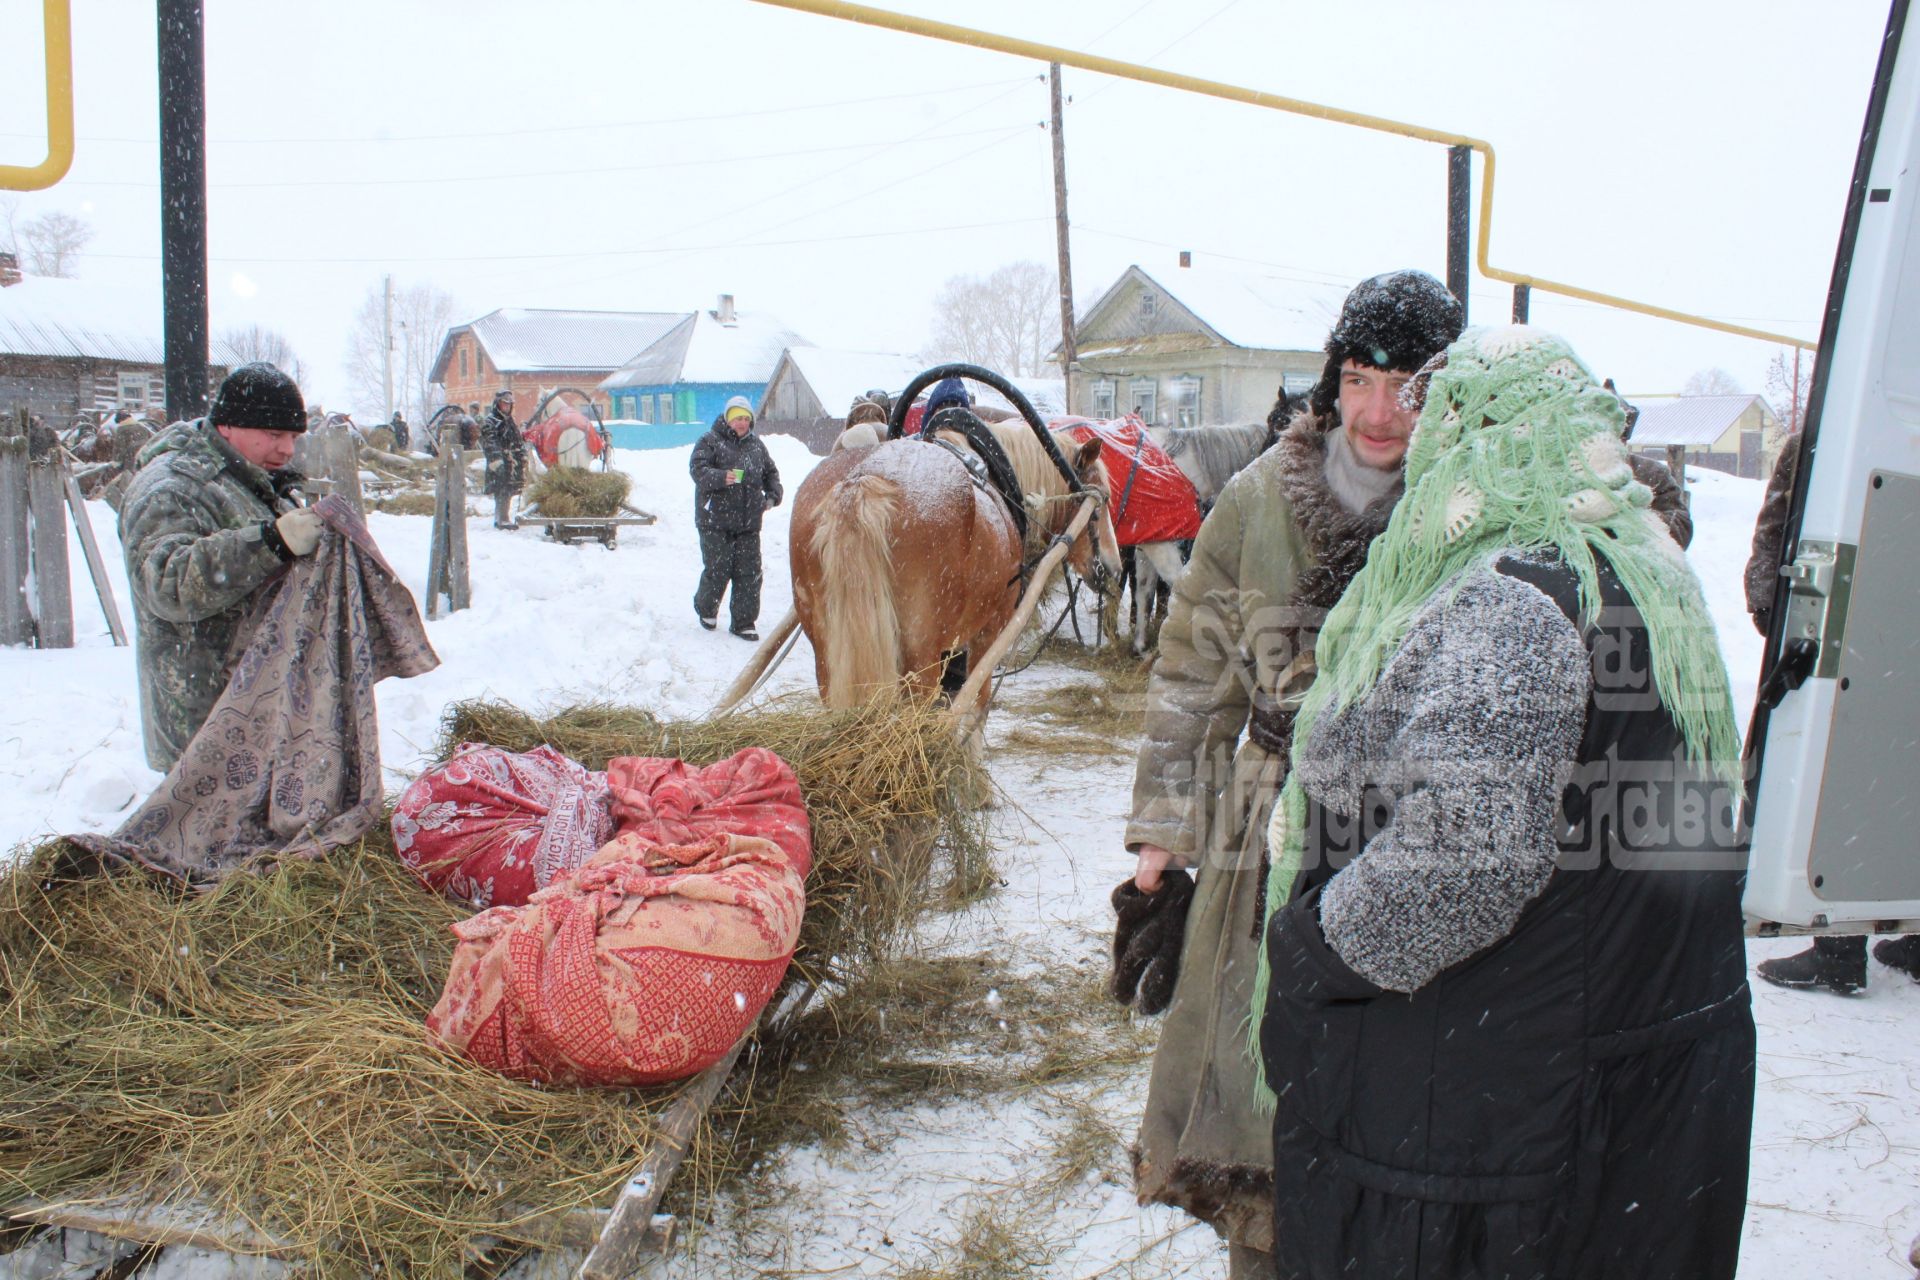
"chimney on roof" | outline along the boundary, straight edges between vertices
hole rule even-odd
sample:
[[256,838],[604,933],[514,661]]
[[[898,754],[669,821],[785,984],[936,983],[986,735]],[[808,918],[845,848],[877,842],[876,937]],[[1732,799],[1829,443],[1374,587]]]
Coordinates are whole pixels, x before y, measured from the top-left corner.
[[733,325],[737,323],[733,294],[719,294],[717,302],[717,306],[714,314],[717,321],[724,325]]
[[1191,251],[1182,249],[1179,253],[1179,258],[1178,265],[1182,268],[1191,268]]
[[16,254],[9,252],[0,252],[0,289],[21,283],[23,279]]

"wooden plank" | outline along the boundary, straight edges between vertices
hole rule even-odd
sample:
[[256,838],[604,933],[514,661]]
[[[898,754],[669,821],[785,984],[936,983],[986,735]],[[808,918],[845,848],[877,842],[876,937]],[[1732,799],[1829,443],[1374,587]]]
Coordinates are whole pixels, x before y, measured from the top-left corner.
[[364,518],[365,511],[364,498],[360,487],[358,442],[352,432],[343,426],[322,426],[315,433],[316,442],[325,465],[325,473],[332,483],[332,492],[343,498]]
[[31,548],[36,600],[35,607],[38,647],[45,649],[74,647],[75,633],[67,538],[67,522],[63,504],[61,477],[52,455],[29,465],[29,505],[32,518]]
[[577,1272],[574,1280],[627,1280],[646,1257],[664,1246],[654,1215],[661,1197],[685,1156],[698,1127],[752,1034],[748,1033],[719,1061],[695,1078],[673,1103],[661,1124],[661,1140],[629,1178],[611,1208],[607,1226]]
[[985,652],[977,658],[970,657],[971,674],[951,702],[951,715],[958,737],[965,738],[985,716],[990,691],[987,687],[997,665],[1024,629],[1045,592],[1055,569],[1066,556],[1071,544],[1088,525],[1098,501],[1091,497],[1082,501],[1072,519],[1035,567],[1027,587],[1008,624]]
[[720,715],[730,710],[757,688],[762,678],[782,661],[791,647],[790,641],[798,631],[797,611],[790,608],[771,631],[764,637],[752,657],[711,710],[710,715]]
[[67,502],[97,596],[99,600],[115,645],[123,647],[128,644],[128,634],[122,619],[79,486],[63,459],[60,463]]
[[23,409],[16,417],[0,419],[0,645],[30,644],[34,635],[33,619],[26,594],[29,575],[29,523],[27,415]]
[[654,522],[653,518],[621,517],[567,517],[521,516],[517,522],[523,525],[574,528],[595,528],[638,525],[646,525]]
[[466,497],[467,476],[464,465],[466,455],[454,449],[455,464],[449,472],[449,499],[448,544],[450,612],[468,609],[471,604]]
[[446,554],[449,516],[447,500],[449,490],[448,473],[453,463],[448,456],[443,437],[443,446],[435,470],[435,503],[430,538],[430,550],[427,580],[426,619],[433,620],[438,618],[446,573]]
[[[84,1231],[150,1245],[189,1247],[245,1256],[298,1257],[299,1248],[265,1234],[247,1222],[223,1217],[208,1207],[190,1202],[158,1204],[132,1196],[114,1196],[84,1201],[55,1201],[33,1198],[18,1201],[0,1211],[0,1216],[17,1222]],[[529,1211],[519,1220],[496,1230],[491,1238],[521,1246],[578,1250],[591,1249],[601,1237],[611,1217],[608,1210],[583,1208],[554,1211]],[[670,1215],[659,1215],[647,1225],[646,1248],[662,1251],[670,1245],[677,1224]],[[477,1241],[473,1252],[482,1253],[490,1246]]]

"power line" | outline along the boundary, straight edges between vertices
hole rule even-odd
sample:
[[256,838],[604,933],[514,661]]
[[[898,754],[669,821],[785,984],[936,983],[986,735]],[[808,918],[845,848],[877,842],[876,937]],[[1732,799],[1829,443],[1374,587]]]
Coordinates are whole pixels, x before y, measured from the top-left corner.
[[[910,99],[942,96],[1025,83],[1029,77],[973,83],[956,87],[742,111],[509,130],[485,130],[431,134],[395,135],[345,135],[294,137],[241,137],[208,139],[214,145],[274,145],[442,141],[534,136],[611,129],[700,123],[762,117]],[[158,145],[158,137],[82,136],[79,141]],[[44,132],[36,134],[0,132],[2,138],[44,139]]]
[[[210,190],[234,190],[297,188],[376,187],[460,184],[584,176],[597,176],[753,162],[877,148],[888,149],[919,136],[906,139],[884,140],[735,156],[712,156],[697,159],[655,162],[646,164],[521,172],[492,172],[471,175],[381,179],[338,178],[208,183]],[[156,182],[125,180],[73,180],[64,185],[154,189],[160,185]],[[989,133],[1024,131],[1025,126],[1001,126],[934,136],[925,140],[930,142],[982,136]]]
[[[405,256],[387,255],[371,257],[284,257],[211,255],[212,262],[287,265],[358,265],[388,263],[432,263],[544,261],[590,258],[642,257],[650,255],[793,246],[902,237],[1001,227],[1050,220],[1038,216],[983,222],[897,230],[865,232],[833,236],[763,241],[737,240],[701,245],[577,251],[570,253]],[[149,262],[158,260],[158,255],[88,253],[92,259]]]

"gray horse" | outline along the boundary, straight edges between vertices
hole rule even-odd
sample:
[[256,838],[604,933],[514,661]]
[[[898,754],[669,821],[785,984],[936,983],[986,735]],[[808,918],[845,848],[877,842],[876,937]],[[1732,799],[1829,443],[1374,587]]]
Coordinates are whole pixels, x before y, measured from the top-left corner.
[[[1148,428],[1154,443],[1167,452],[1196,489],[1202,512],[1208,511],[1230,478],[1260,454],[1273,441],[1273,431],[1267,422],[1219,426]],[[1132,651],[1143,655],[1148,626],[1160,582],[1175,583],[1185,566],[1179,542],[1164,541],[1136,544]]]

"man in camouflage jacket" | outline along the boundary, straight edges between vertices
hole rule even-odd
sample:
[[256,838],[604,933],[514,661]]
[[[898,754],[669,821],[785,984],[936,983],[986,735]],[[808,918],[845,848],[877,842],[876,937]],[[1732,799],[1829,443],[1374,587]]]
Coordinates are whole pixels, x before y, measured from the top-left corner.
[[230,664],[249,638],[241,633],[255,597],[289,560],[315,550],[322,525],[313,511],[298,507],[289,493],[304,477],[284,468],[307,421],[300,393],[287,374],[268,364],[249,364],[238,369],[222,384],[208,418],[174,424],[146,445],[120,508],[120,531],[134,606],[143,734],[148,764],[161,771],[171,769],[226,687]]

